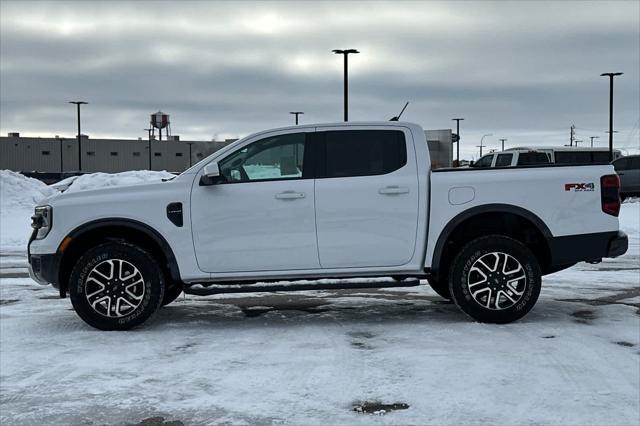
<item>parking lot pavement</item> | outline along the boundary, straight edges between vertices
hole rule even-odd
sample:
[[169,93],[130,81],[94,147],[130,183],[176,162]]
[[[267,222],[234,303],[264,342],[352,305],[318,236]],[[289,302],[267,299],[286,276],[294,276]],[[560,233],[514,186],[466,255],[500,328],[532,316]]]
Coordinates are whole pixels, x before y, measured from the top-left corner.
[[243,423],[248,424],[594,424],[638,424],[640,412],[640,247],[637,229],[630,237],[631,248],[625,256],[594,265],[585,264],[545,277],[539,304],[521,321],[507,325],[476,324],[425,286],[404,289],[354,290],[182,297],[159,312],[150,324],[128,332],[101,332],[86,326],[75,314],[68,299],[59,299],[54,288],[40,286],[24,276],[25,255],[13,254],[0,257],[0,424],[162,424],[170,421],[191,424]]

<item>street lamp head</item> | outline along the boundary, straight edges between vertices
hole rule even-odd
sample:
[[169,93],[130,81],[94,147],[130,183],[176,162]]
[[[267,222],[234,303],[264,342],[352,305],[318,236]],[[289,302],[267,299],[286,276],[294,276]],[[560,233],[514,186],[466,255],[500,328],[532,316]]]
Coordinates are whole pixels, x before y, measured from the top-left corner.
[[610,77],[622,75],[624,74],[621,72],[615,72],[613,73],[602,73],[601,76],[608,76]]
[[292,114],[304,114],[304,112],[300,111],[292,111],[288,113]]
[[335,49],[331,51],[336,54],[354,54],[361,53],[356,49]]
[[85,104],[88,104],[88,102],[84,101],[70,101],[67,103],[79,105]]
[[463,118],[453,118],[452,121],[458,121],[456,120],[462,121],[465,119]]

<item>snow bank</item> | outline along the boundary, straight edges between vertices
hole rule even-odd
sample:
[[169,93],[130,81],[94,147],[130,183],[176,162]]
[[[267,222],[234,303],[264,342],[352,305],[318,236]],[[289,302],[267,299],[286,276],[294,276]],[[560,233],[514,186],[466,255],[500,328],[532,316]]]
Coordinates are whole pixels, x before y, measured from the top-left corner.
[[0,252],[25,252],[28,239],[31,233],[30,220],[34,208],[42,199],[62,191],[74,192],[92,189],[139,184],[159,181],[176,176],[165,171],[132,171],[112,174],[102,173],[97,173],[71,177],[49,186],[36,179],[26,177],[21,174],[6,170],[0,170],[0,185],[1,189],[0,206]]
[[161,181],[163,179],[175,178],[174,174],[164,171],[150,171],[143,170],[139,171],[130,171],[112,174],[106,173],[98,173],[88,174],[72,178],[68,178],[56,184],[61,190],[68,183],[70,184],[65,192],[74,192],[109,187],[131,185]]
[[4,252],[15,251],[25,251],[27,242],[31,232],[30,223],[30,217],[33,213],[34,207],[43,199],[58,192],[40,181],[9,170],[0,170],[0,251]]

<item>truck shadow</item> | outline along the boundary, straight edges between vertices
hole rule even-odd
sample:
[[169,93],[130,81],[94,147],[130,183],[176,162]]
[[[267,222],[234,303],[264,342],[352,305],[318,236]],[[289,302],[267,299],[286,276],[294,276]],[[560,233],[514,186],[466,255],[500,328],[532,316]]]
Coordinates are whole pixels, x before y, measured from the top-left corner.
[[[175,302],[161,309],[153,322],[153,327],[159,327],[192,323],[210,326],[220,325],[226,327],[256,325],[267,327],[274,325],[294,326],[300,324],[337,322],[342,323],[400,322],[467,323],[473,322],[452,303],[434,295],[419,294],[399,291],[382,291],[341,290],[332,292],[276,293],[263,293],[259,295],[245,295],[231,296],[227,295],[223,298],[190,296],[182,297]],[[539,316],[532,312],[522,321],[545,321],[550,320],[548,315]]]

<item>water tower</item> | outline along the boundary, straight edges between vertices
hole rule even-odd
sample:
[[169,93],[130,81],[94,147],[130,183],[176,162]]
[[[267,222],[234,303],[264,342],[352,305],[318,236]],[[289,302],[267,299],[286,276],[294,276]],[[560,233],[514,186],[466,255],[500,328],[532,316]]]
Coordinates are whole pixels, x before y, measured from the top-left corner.
[[150,116],[151,118],[150,123],[153,129],[158,129],[159,135],[159,140],[162,141],[162,129],[165,129],[165,135],[167,136],[167,140],[170,133],[170,124],[169,115],[159,111]]

